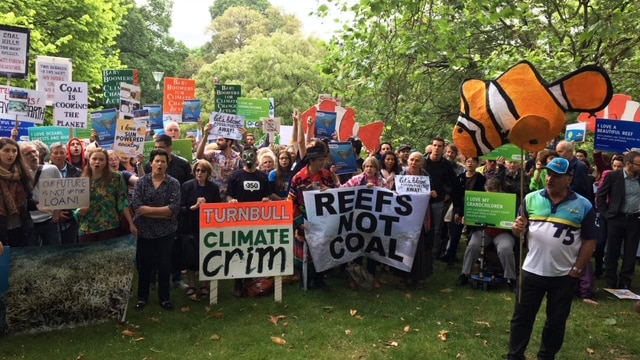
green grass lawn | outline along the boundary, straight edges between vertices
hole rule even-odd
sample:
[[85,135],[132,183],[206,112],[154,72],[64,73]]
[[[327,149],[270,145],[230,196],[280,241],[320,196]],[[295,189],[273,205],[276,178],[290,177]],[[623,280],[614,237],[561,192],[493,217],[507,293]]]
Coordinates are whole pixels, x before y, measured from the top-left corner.
[[[154,298],[141,313],[134,310],[135,298],[131,299],[126,323],[122,325],[112,322],[44,333],[16,335],[0,338],[0,359],[304,359],[499,359],[508,351],[509,323],[515,298],[504,284],[486,291],[475,290],[468,286],[459,289],[454,284],[459,272],[459,263],[455,270],[445,270],[444,264],[437,261],[434,275],[424,284],[415,289],[406,289],[391,273],[381,273],[382,288],[371,292],[348,290],[345,279],[336,274],[329,279],[330,291],[312,290],[304,293],[297,285],[284,285],[282,304],[274,303],[273,297],[236,299],[231,296],[233,280],[220,281],[219,304],[211,306],[187,299],[183,291],[173,290],[172,299],[177,311],[165,313]],[[602,291],[603,281],[599,279],[596,308],[576,299],[568,322],[566,338],[558,359],[637,359],[640,352],[640,315],[633,310],[633,301],[616,299]],[[541,329],[544,318],[544,303],[537,320],[527,357],[533,359],[539,345]],[[283,315],[277,325],[267,320],[270,316]],[[276,345],[270,337],[279,337],[287,342],[283,345]],[[438,338],[440,331],[446,331],[446,342]],[[123,335],[124,330],[134,331],[133,337]],[[634,284],[640,287],[640,280],[637,275]]]

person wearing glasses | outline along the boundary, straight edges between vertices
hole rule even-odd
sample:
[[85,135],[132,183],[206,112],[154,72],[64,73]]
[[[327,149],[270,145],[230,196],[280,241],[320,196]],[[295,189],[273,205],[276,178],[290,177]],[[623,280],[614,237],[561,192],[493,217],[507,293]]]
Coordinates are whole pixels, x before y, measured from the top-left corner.
[[[213,171],[212,165],[207,160],[197,160],[193,167],[193,172],[195,175],[195,179],[190,180],[181,185],[181,200],[179,214],[179,218],[178,237],[181,237],[183,267],[187,270],[188,282],[187,296],[193,299],[196,294],[196,288],[195,273],[199,268],[199,223],[200,205],[206,203],[217,203],[221,202],[220,194],[218,186],[209,179]],[[210,294],[205,282],[200,282],[200,297],[206,297]]]
[[[640,237],[640,176],[640,152],[632,151],[624,156],[624,166],[622,170],[614,171],[605,177],[597,192],[597,202],[598,212],[607,219],[607,235],[605,267],[604,271],[607,288],[630,289],[635,267],[635,259]],[[621,255],[623,261],[618,275],[618,262]]]

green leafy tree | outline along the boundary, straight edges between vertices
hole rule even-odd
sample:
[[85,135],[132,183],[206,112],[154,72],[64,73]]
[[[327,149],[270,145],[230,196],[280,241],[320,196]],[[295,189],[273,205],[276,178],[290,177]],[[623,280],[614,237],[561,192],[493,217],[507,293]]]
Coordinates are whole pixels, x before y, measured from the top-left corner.
[[[105,68],[116,68],[120,67],[119,52],[115,44],[115,39],[119,32],[121,19],[128,12],[122,0],[87,0],[80,2],[74,1],[46,0],[5,0],[0,3],[0,23],[31,28],[30,61],[30,72],[34,73],[34,63],[37,55],[57,56],[71,58],[73,62],[73,80],[87,82],[90,90],[90,101],[95,104],[101,93],[102,75],[101,70]],[[30,76],[29,84],[19,86],[34,87],[35,76]]]
[[203,113],[214,111],[214,78],[218,78],[220,84],[238,84],[242,86],[242,96],[253,98],[274,98],[276,115],[282,118],[284,123],[290,122],[290,115],[294,107],[305,110],[317,100],[317,95],[326,89],[327,78],[323,76],[320,67],[321,60],[326,54],[326,50],[322,42],[316,40],[303,38],[300,34],[289,34],[277,32],[271,36],[257,36],[249,40],[246,46],[238,50],[219,55],[214,62],[203,66],[196,76],[196,96],[202,100]]
[[[324,64],[325,72],[337,75],[334,90],[356,109],[357,116],[384,120],[386,127],[385,138],[424,145],[433,134],[449,137],[459,109],[459,86],[464,78],[494,78],[514,64],[525,59],[533,63],[545,78],[551,80],[562,76],[586,64],[595,63],[605,68],[611,76],[615,90],[638,98],[638,38],[634,35],[639,24],[639,9],[628,1],[554,0],[506,2],[494,0],[455,0],[451,1],[399,0],[391,2],[382,0],[361,0],[350,8],[344,0],[338,6],[351,9],[356,16],[332,42],[332,55]],[[321,14],[327,12],[329,3],[318,7]]]
[[[117,45],[120,50],[120,60],[125,67],[139,69],[139,83],[142,95],[141,103],[152,103],[159,102],[161,98],[161,89],[156,91],[156,83],[152,75],[153,71],[163,71],[165,76],[179,76],[183,63],[190,53],[185,45],[168,35],[171,24],[171,15],[173,7],[173,0],[148,0],[144,6],[132,8],[123,20],[122,30],[117,39]],[[134,5],[133,0],[128,0],[130,4]]]
[[214,0],[213,5],[209,7],[212,21],[213,20],[221,16],[228,9],[232,7],[243,7],[247,8],[252,9],[262,14],[271,6],[270,2],[267,0]]

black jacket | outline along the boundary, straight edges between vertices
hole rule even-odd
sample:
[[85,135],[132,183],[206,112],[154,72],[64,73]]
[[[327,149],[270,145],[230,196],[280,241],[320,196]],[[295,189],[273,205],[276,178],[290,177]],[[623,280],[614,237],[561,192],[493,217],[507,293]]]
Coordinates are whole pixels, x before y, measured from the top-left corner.
[[178,234],[199,234],[199,210],[191,212],[190,207],[195,204],[198,197],[205,197],[206,203],[216,203],[221,202],[219,187],[214,183],[208,180],[206,181],[203,194],[199,194],[197,180],[193,179],[181,184],[181,190],[179,220]]
[[[625,183],[624,174],[622,170],[618,171],[614,171],[608,174],[599,188],[597,192],[597,209],[599,213],[608,219],[612,218],[622,213],[622,209],[625,197]],[[636,179],[640,184],[640,176],[636,177]],[[607,196],[609,200],[607,203]]]

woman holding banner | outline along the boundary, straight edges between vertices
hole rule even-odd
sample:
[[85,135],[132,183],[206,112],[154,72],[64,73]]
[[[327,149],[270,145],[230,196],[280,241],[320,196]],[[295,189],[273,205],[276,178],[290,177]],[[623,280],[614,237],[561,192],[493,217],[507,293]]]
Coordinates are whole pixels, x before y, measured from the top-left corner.
[[[299,274],[304,262],[306,249],[304,245],[305,240],[304,229],[304,222],[306,215],[303,193],[308,190],[319,190],[338,187],[334,175],[328,170],[323,168],[328,154],[328,147],[321,141],[313,141],[306,150],[305,161],[308,164],[302,168],[298,173],[294,175],[291,181],[288,199],[292,201],[294,206],[294,234],[295,238],[294,247],[294,265]],[[324,281],[324,273],[316,271],[311,262],[309,278],[313,279],[315,288],[328,289]]]
[[[385,179],[380,172],[380,164],[374,156],[368,156],[363,163],[363,167],[364,173],[354,176],[349,180],[340,186],[343,187],[349,187],[366,186],[370,188],[375,186],[385,188],[387,184]],[[367,258],[367,271],[374,277],[373,286],[376,289],[380,288],[380,284],[375,280],[376,268],[379,263],[371,258]],[[362,265],[363,260],[362,256],[354,260],[354,263]],[[357,284],[352,279],[349,284],[350,288],[355,289]]]
[[107,151],[100,147],[91,151],[88,156],[88,165],[83,172],[83,177],[90,178],[90,206],[74,210],[74,215],[79,225],[78,238],[79,243],[93,242],[111,239],[120,235],[120,214],[124,215],[129,225],[129,231],[137,237],[137,230],[130,211],[126,184],[120,173],[112,171],[107,163],[109,157]]
[[23,159],[20,151],[18,145],[15,140],[8,138],[0,138],[0,250],[4,244],[11,246],[26,246],[29,233],[33,227],[29,210],[36,210],[36,203],[33,201],[31,192],[32,188],[32,182],[31,173]]
[[[398,272],[408,287],[415,287],[419,282],[424,280],[430,276],[433,272],[433,260],[431,255],[433,244],[433,240],[429,241],[427,234],[431,227],[431,213],[428,207],[426,212],[413,261],[411,272]],[[410,154],[408,160],[408,166],[398,174],[402,175],[428,176],[427,172],[423,169],[424,159],[422,154],[416,151]]]

